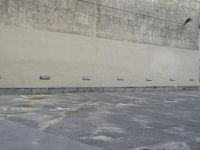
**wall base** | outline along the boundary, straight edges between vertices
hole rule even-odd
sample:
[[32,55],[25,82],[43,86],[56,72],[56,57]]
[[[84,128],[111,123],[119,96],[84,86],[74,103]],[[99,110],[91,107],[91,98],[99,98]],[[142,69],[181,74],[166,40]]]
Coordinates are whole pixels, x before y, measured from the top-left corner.
[[20,94],[55,94],[72,93],[91,92],[144,92],[163,91],[185,91],[200,90],[200,87],[198,86],[164,86],[160,87],[156,86],[151,86],[153,87],[67,87],[49,88],[0,88],[0,95]]

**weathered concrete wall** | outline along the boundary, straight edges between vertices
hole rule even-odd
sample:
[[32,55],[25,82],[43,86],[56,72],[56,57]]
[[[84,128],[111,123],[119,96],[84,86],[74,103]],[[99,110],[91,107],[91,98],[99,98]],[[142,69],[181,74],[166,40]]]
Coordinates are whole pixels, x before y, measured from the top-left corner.
[[[8,24],[32,28],[42,29],[62,32],[66,32],[79,34],[96,37],[116,39],[143,43],[164,46],[180,48],[193,49],[197,50],[197,46],[198,32],[196,32],[199,24],[198,9],[200,4],[200,0],[0,0],[0,22],[3,24]],[[183,28],[183,24],[186,19],[191,17],[194,20]]]
[[[0,0],[0,88],[19,87],[121,87],[144,86],[195,86],[199,85],[199,55],[198,48],[199,0],[151,0],[83,0]],[[42,81],[38,78],[42,75],[48,75],[52,78],[48,81]],[[184,21],[190,17],[194,20],[184,26]],[[92,80],[85,81],[81,79],[84,76],[89,76]]]
[[[91,38],[83,36],[45,31],[41,31],[5,26],[0,26],[0,75],[3,79],[0,79],[0,87],[73,87],[120,87],[143,86],[195,86],[199,84],[199,60],[198,51],[157,46],[133,43],[129,42],[105,39]],[[46,81],[39,80],[40,75],[49,75],[52,80]],[[92,78],[92,80],[86,81],[81,79],[84,76],[88,76]],[[124,81],[118,80],[116,78],[124,78]],[[170,81],[170,77],[173,81]]]

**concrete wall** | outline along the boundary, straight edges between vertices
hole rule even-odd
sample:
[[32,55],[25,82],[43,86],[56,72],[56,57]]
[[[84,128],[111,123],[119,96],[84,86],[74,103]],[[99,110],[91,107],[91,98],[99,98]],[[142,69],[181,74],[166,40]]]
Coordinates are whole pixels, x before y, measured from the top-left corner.
[[[0,87],[42,87],[65,86],[137,86],[190,86],[198,85],[198,51],[192,51],[174,48],[170,48],[157,46],[140,44],[104,39],[90,38],[83,36],[67,34],[56,33],[44,31],[39,31],[14,27],[1,26],[0,31],[0,50],[1,48],[0,63],[1,73]],[[43,81],[39,80],[39,75],[51,75],[51,81]],[[82,76],[92,76],[92,81],[83,81]],[[117,77],[123,77],[126,81],[117,81]],[[175,80],[173,82],[169,80],[171,78]],[[146,79],[150,79],[153,81],[146,81]],[[190,78],[196,81],[189,81]]]
[[[177,0],[158,0],[154,1],[144,0],[127,1],[127,0],[53,0],[0,0],[0,69],[0,87],[61,87],[93,86],[103,87],[112,86],[116,87],[139,86],[195,86],[199,84],[199,63],[198,40],[199,8],[199,0],[182,0],[181,2]],[[52,79],[48,81],[39,80],[40,75],[49,75]],[[183,26],[184,21],[189,17],[193,18],[193,21]],[[82,80],[82,76],[89,76],[93,80],[86,81]],[[117,81],[117,78],[123,78],[125,81]]]
[[[130,41],[156,45],[189,49],[193,49],[197,50],[197,41],[198,35],[197,28],[199,24],[199,16],[198,12],[200,3],[199,0],[132,0],[134,1],[126,0],[0,0],[0,24],[13,25],[44,30],[72,33],[96,37],[106,38]],[[182,26],[185,20],[190,17],[193,19],[193,22],[188,24],[184,27]]]

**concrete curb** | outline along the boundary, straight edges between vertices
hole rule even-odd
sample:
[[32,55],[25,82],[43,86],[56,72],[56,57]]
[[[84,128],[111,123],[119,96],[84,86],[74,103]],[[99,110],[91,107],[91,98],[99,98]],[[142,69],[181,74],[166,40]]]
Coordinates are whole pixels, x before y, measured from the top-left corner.
[[20,94],[56,94],[69,93],[73,93],[90,92],[143,92],[162,91],[187,91],[196,90],[200,90],[200,87],[198,86],[164,86],[160,87],[156,86],[151,86],[153,87],[58,87],[40,88],[0,88],[0,95]]

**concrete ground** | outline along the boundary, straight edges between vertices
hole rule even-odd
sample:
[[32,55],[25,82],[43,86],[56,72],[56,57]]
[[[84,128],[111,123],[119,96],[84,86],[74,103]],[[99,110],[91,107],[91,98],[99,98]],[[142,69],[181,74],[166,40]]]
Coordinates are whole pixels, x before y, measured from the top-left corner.
[[55,95],[26,95],[4,96],[0,96],[0,149],[5,150],[102,150],[189,150],[200,150],[200,91],[183,92],[149,92],[103,93],[82,93]]

